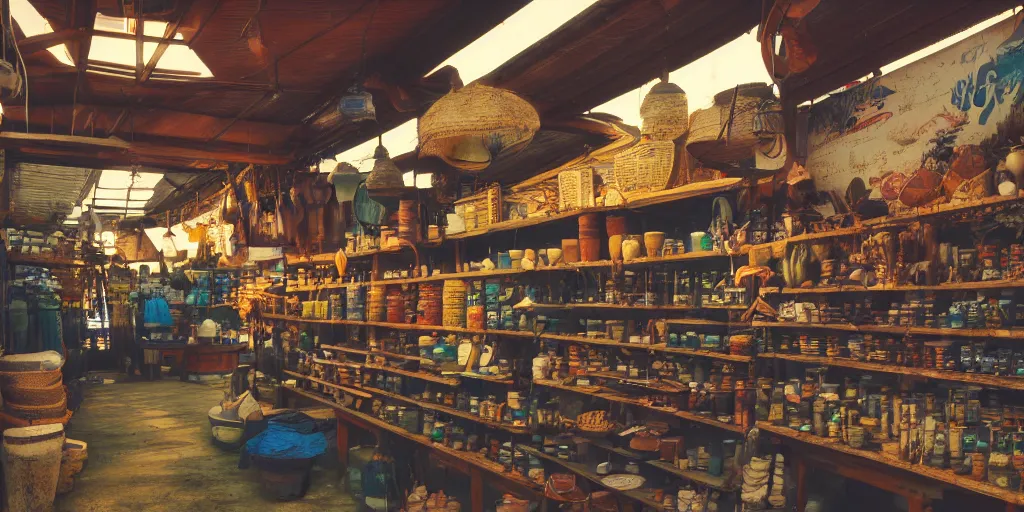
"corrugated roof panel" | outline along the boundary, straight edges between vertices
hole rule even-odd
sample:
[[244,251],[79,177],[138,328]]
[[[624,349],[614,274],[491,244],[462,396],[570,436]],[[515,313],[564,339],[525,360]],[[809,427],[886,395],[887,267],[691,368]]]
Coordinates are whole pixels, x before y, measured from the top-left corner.
[[11,185],[12,203],[12,219],[14,223],[24,225],[53,223],[60,217],[66,217],[72,212],[87,186],[91,187],[96,178],[98,171],[92,169],[38,164],[20,163],[14,166]]

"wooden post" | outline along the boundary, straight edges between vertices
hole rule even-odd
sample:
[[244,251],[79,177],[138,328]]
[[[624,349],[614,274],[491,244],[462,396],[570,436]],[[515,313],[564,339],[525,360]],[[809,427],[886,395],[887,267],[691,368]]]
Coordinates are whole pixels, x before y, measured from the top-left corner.
[[484,508],[483,499],[483,484],[479,468],[471,468],[470,473],[471,510],[474,512],[483,512]]
[[348,425],[342,419],[339,411],[335,410],[337,429],[337,434],[336,438],[338,454],[338,461],[342,466],[347,468],[348,458],[348,442],[349,434]]
[[1020,508],[1016,505],[1012,503],[1008,502],[1007,501],[1005,512],[1020,512]]
[[929,504],[929,500],[925,497],[916,494],[906,496],[908,503],[908,512],[931,512],[931,508]]
[[[806,472],[806,464],[802,457],[796,457],[797,487],[797,496],[796,500],[797,512],[804,512],[806,507],[807,499]],[[910,512],[915,512],[912,508]]]

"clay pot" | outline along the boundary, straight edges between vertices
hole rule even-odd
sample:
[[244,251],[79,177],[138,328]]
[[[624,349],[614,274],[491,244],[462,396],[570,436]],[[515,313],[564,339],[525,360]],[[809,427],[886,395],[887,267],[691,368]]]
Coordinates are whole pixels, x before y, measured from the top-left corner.
[[549,266],[555,266],[560,265],[564,263],[563,256],[563,250],[560,248],[547,248],[546,253]]
[[650,258],[661,257],[665,239],[665,232],[652,231],[644,233],[644,243],[647,253],[647,257]]
[[619,235],[625,235],[627,231],[627,225],[626,218],[623,216],[610,215],[606,217],[606,231],[609,237]]
[[585,262],[596,261],[600,260],[600,241],[597,237],[591,238],[585,238],[581,237],[578,241],[578,245],[580,253],[581,260]]
[[612,261],[622,261],[622,247],[623,235],[619,234],[614,235],[610,235],[608,239],[609,253]]
[[562,239],[562,256],[565,263],[575,263],[580,261],[580,254],[579,239]]
[[629,262],[640,257],[641,251],[641,244],[638,236],[634,235],[627,235],[622,244],[622,255],[623,261]]
[[1024,185],[1024,146],[1015,146],[1006,158],[1005,163],[1006,169],[1013,175],[1018,186]]

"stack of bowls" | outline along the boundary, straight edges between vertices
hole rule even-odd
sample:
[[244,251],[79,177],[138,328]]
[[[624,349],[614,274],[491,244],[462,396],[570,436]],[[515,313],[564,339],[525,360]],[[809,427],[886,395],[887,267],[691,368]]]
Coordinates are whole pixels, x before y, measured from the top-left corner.
[[36,353],[13,355],[0,357],[0,391],[3,397],[5,417],[5,428],[26,426],[45,423],[63,423],[68,414],[66,393],[63,385],[61,368],[64,361],[62,356],[54,350]]
[[443,282],[442,305],[442,325],[445,327],[464,327],[466,316],[466,284],[463,280],[450,279]]
[[429,325],[434,326],[441,325],[442,315],[441,290],[439,285],[431,283],[424,283],[419,286],[419,291],[417,305],[417,323],[420,325]]

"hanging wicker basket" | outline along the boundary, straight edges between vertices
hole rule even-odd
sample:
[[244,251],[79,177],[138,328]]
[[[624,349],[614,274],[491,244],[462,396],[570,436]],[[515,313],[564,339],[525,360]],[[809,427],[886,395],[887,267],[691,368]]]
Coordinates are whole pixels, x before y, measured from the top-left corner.
[[643,122],[642,127],[642,134],[655,141],[673,141],[686,134],[689,124],[688,102],[685,92],[678,86],[663,80],[655,85],[644,98],[640,108],[640,114]]
[[685,149],[692,155],[705,164],[734,164],[752,158],[756,147],[762,139],[781,131],[781,116],[777,101],[770,87],[762,83],[740,85],[717,94],[712,107],[695,111],[690,119],[690,129]]
[[522,149],[530,142],[540,127],[539,115],[529,103],[510,91],[477,84],[472,84],[461,89],[450,92],[432,105],[418,123],[418,130],[420,145],[419,157],[437,157],[456,168],[473,172],[483,171],[500,153],[511,153]]
[[670,141],[642,141],[631,147],[617,154],[614,159],[613,172],[619,191],[624,193],[637,192],[647,192],[664,190],[667,186],[672,173],[675,153],[675,144]]

